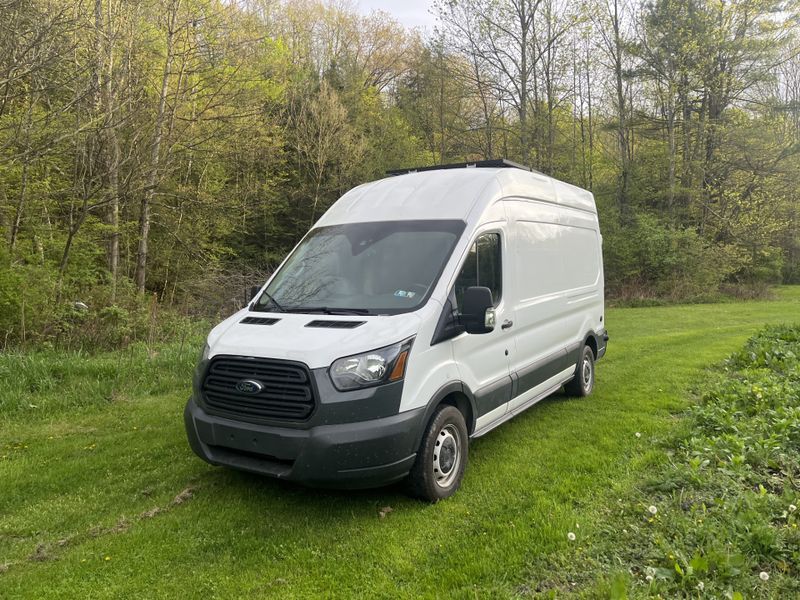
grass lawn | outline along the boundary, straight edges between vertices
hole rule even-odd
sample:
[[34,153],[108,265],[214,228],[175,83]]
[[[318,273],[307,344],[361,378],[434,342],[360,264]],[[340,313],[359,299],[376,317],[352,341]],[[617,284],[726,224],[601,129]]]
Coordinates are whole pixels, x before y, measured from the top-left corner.
[[764,324],[800,321],[800,287],[785,288],[771,301],[608,310],[606,320],[611,339],[607,356],[598,364],[596,393],[586,401],[553,396],[471,445],[470,463],[462,489],[452,498],[433,506],[408,499],[398,487],[352,493],[314,490],[206,465],[192,454],[184,438],[182,413],[200,340],[172,345],[151,353],[142,347],[95,357],[51,353],[0,356],[0,598],[33,597],[281,597],[503,597],[533,595],[547,589],[561,597],[568,590],[591,597],[604,594],[609,582],[593,573],[565,588],[553,565],[567,565],[579,572],[591,540],[603,535],[605,545],[613,545],[615,533],[604,526],[607,513],[626,484],[644,476],[653,444],[676,427],[675,412],[684,408],[703,368],[723,359]]

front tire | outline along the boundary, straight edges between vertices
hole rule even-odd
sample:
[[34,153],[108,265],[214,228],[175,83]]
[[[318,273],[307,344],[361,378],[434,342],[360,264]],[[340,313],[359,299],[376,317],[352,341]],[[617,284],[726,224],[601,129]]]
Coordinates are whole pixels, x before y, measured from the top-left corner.
[[564,385],[565,392],[570,396],[579,397],[585,397],[590,395],[593,391],[595,380],[594,354],[590,346],[585,345],[576,366],[575,376],[571,381]]
[[435,502],[453,495],[459,487],[462,480],[468,457],[468,434],[463,414],[456,408],[449,405],[443,405],[437,408],[426,429],[414,464],[408,476],[408,482],[412,495],[431,502]]

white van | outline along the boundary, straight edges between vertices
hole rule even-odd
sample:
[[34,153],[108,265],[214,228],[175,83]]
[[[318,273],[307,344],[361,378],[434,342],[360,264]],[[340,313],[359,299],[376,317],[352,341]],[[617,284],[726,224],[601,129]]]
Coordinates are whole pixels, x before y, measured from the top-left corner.
[[594,362],[604,355],[608,338],[604,325],[604,288],[600,230],[593,194],[504,160],[412,170],[360,186],[343,195],[318,221],[246,307],[216,326],[210,333],[195,375],[193,394],[185,409],[185,423],[192,450],[210,463],[314,485],[370,488],[406,478],[414,494],[432,501],[451,496],[459,486],[466,466],[469,440],[481,436],[563,386],[569,395],[588,396],[594,387]]

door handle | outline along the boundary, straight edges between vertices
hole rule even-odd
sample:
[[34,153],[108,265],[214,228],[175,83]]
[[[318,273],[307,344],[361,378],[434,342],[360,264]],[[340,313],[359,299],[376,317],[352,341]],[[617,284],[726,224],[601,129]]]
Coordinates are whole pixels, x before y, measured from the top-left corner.
[[501,329],[503,329],[503,330],[511,328],[513,325],[513,321],[508,319],[502,322]]

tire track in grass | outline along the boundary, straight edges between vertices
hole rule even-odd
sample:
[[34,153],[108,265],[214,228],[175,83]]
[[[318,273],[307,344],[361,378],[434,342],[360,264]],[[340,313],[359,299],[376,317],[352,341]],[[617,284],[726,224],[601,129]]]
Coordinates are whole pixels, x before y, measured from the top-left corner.
[[[68,547],[75,548],[87,541],[105,536],[124,534],[132,527],[139,523],[167,513],[173,509],[191,500],[199,490],[197,485],[187,485],[167,504],[163,506],[155,506],[131,518],[123,516],[119,517],[113,526],[95,526],[84,532],[67,536],[54,541],[42,541],[38,542],[33,552],[26,557],[28,562],[43,562],[57,560]],[[16,561],[7,561],[0,564],[0,575],[7,572],[20,562]]]

